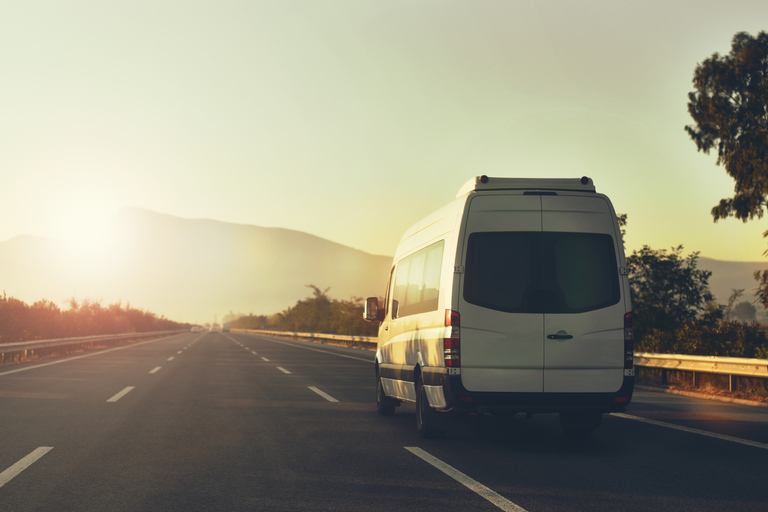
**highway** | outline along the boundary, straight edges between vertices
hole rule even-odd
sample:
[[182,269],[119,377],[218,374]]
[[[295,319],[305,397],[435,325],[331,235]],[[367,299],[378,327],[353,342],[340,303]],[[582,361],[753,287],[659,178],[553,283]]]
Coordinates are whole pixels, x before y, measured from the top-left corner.
[[413,406],[403,404],[393,417],[379,417],[375,412],[372,352],[241,333],[186,333],[111,349],[0,368],[0,509],[4,511],[423,511],[589,511],[768,510],[768,409],[638,390],[625,415],[608,415],[589,443],[575,443],[563,437],[555,414],[499,420],[489,416],[471,417],[457,425],[445,439],[425,440],[416,435]]

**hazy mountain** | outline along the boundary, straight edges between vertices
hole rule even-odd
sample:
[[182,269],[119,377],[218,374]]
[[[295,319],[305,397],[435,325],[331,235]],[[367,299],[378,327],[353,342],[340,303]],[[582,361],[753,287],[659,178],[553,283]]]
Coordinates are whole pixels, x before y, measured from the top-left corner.
[[190,220],[139,209],[127,209],[120,212],[94,239],[74,245],[61,241],[37,237],[18,237],[0,244],[0,285],[9,295],[31,303],[45,297],[59,304],[71,297],[101,300],[104,305],[120,300],[175,320],[194,322],[212,321],[216,314],[219,321],[230,311],[238,313],[271,314],[282,310],[313,293],[306,285],[313,284],[322,289],[330,287],[329,295],[335,299],[383,295],[392,257],[371,255],[306,233],[286,229],[234,224],[210,220]]
[[[219,321],[229,312],[263,314],[279,312],[313,293],[306,285],[313,284],[322,289],[330,287],[329,296],[339,299],[383,295],[392,257],[371,255],[306,233],[280,228],[268,228],[206,220],[191,220],[139,209],[125,209],[114,217],[103,230],[89,240],[76,243],[24,235],[0,243],[0,290],[30,304],[45,297],[62,306],[68,298],[101,300],[104,305],[119,301],[180,321],[207,322],[217,316]],[[725,305],[733,289],[746,289],[741,300],[753,301],[756,284],[751,275],[755,270],[768,268],[768,262],[732,262],[699,257],[699,268],[713,271],[709,286],[719,302]]]
[[[720,304],[726,304],[734,289],[744,289],[744,293],[736,302],[753,302],[755,298],[754,293],[757,287],[757,283],[753,278],[754,271],[768,269],[768,261],[744,262],[725,261],[702,257],[698,258],[698,268],[711,271],[712,275],[709,280],[710,289]],[[763,308],[757,305],[759,315]]]

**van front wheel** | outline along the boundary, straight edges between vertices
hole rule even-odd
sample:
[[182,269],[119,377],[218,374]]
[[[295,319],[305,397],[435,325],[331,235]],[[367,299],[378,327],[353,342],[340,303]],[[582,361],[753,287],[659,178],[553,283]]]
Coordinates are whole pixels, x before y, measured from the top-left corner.
[[435,426],[437,418],[436,419],[437,412],[432,408],[429,405],[422,379],[420,376],[416,386],[416,422],[417,430],[422,438],[438,438],[442,437],[446,434],[446,430]]

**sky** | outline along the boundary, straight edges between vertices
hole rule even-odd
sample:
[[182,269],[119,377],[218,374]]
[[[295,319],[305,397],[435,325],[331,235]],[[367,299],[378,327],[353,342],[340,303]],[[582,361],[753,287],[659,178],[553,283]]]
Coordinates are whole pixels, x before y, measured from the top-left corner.
[[768,1],[643,1],[389,0],[169,1],[33,0],[0,4],[0,242],[25,234],[70,239],[80,238],[125,207],[137,207],[177,216],[300,230],[374,254],[392,255],[403,232],[417,220],[453,199],[459,188],[473,176],[536,177],[592,177],[598,191],[609,195],[618,213],[628,213],[626,249],[683,247],[707,257],[735,261],[764,261],[768,218],[745,223],[732,219],[713,223],[710,210],[720,199],[732,196],[734,182],[712,156],[699,153],[683,128],[693,122],[686,110],[695,65],[717,52],[727,54],[734,33],[768,31]]

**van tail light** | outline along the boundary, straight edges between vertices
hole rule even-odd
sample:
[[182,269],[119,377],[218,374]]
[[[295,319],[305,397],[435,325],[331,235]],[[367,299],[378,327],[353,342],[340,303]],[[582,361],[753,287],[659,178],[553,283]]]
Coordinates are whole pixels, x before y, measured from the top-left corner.
[[624,342],[625,352],[624,369],[633,369],[634,345],[633,322],[633,312],[629,312],[624,315]]
[[445,310],[445,327],[444,348],[444,355],[445,367],[454,368],[458,368],[461,366],[460,351],[460,317],[458,312],[450,310]]

